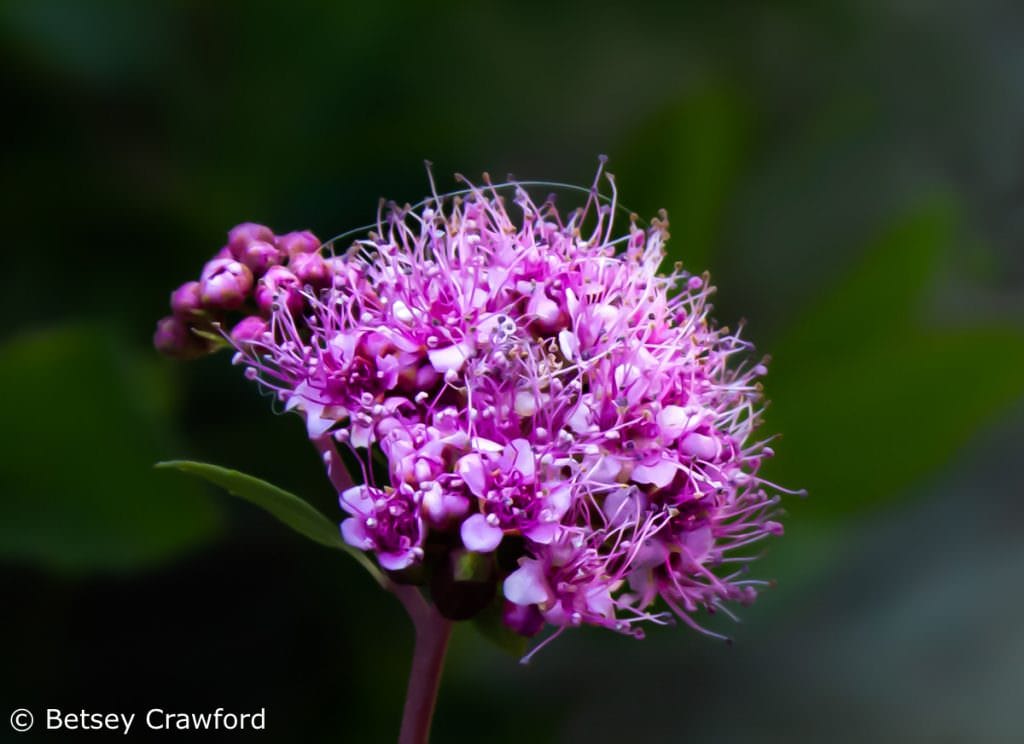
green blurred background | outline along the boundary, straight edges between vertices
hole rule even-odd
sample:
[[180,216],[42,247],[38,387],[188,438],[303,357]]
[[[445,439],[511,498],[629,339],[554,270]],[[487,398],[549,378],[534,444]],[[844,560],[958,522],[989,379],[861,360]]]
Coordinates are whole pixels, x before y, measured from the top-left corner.
[[608,153],[625,204],[647,217],[664,206],[672,217],[672,257],[715,275],[719,320],[749,319],[748,335],[771,355],[769,428],[785,433],[770,475],[812,496],[788,501],[787,537],[773,542],[757,573],[780,581],[743,615],[731,649],[679,628],[654,631],[644,643],[586,630],[566,635],[523,668],[466,627],[456,632],[435,725],[435,741],[996,741],[1024,739],[1024,498],[1024,208],[1024,12],[1012,2],[622,3],[281,3],[10,0],[0,5],[0,66],[5,104],[3,337],[0,358],[5,430],[0,456],[1,722],[16,706],[121,711],[267,708],[266,741],[387,741],[396,733],[412,639],[403,612],[351,560],[307,543],[263,514],[176,474],[150,470],[157,459],[188,456],[245,470],[300,493],[334,519],[340,511],[297,417],[277,416],[223,356],[183,365],[156,358],[148,339],[173,287],[194,276],[234,222],[256,219],[281,231],[309,227],[325,238],[372,219],[379,196],[414,201],[428,192],[423,158],[433,160],[440,188],[454,187],[454,172],[590,183],[600,153]]

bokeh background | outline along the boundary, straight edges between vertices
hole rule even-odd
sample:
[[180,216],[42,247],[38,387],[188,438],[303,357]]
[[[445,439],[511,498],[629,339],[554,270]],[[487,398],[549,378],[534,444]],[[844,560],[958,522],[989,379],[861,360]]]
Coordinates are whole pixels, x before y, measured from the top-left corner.
[[329,236],[371,220],[379,197],[415,201],[428,192],[423,158],[431,159],[441,188],[454,187],[454,172],[590,183],[600,153],[609,154],[624,203],[644,216],[669,209],[673,257],[716,276],[718,318],[728,325],[747,318],[749,336],[771,355],[769,429],[784,432],[770,475],[812,495],[788,500],[787,537],[773,542],[757,573],[780,581],[743,615],[732,649],[682,629],[656,630],[644,643],[586,630],[566,635],[523,668],[465,627],[456,632],[435,724],[435,741],[1024,741],[1024,250],[1024,12],[1013,2],[621,3],[286,3],[11,0],[0,5],[0,71],[4,100],[2,337],[3,445],[0,449],[0,741],[12,737],[5,718],[17,706],[115,711],[267,708],[266,742],[387,741],[396,733],[412,639],[401,608],[348,559],[307,543],[257,510],[175,474],[150,469],[159,458],[189,457],[242,469],[298,492],[336,519],[338,508],[297,417],[276,416],[223,356],[184,365],[156,358],[148,342],[173,286],[195,275],[232,224],[248,219]]

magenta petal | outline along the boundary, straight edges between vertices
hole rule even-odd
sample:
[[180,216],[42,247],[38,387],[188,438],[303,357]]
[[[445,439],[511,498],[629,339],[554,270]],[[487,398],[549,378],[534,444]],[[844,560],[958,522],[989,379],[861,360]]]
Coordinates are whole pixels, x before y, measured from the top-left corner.
[[542,604],[551,601],[552,594],[543,571],[543,566],[539,561],[531,559],[521,559],[520,568],[509,575],[504,582],[503,589],[506,599],[518,605]]
[[607,617],[614,617],[614,604],[608,586],[604,585],[599,585],[586,593],[586,601],[587,609],[595,614]]
[[572,492],[571,488],[565,485],[559,485],[552,490],[548,497],[548,504],[557,518],[560,519],[565,515],[571,505],[572,499]]
[[685,429],[689,418],[685,410],[682,406],[674,405],[670,405],[663,408],[657,417],[657,422],[663,436],[667,440],[673,440],[679,437]]
[[452,518],[459,518],[465,515],[469,509],[469,499],[459,494],[445,494],[443,503],[446,516]]
[[564,329],[559,333],[558,337],[560,349],[565,357],[570,361],[574,360],[579,353],[579,349],[580,345],[577,336],[568,329]]
[[458,462],[456,467],[456,471],[476,497],[483,497],[486,492],[486,480],[483,462],[479,454],[470,454],[461,458]]
[[705,526],[686,533],[683,539],[683,546],[691,558],[696,562],[701,562],[707,557],[711,550],[713,543],[713,534],[710,526]]
[[493,551],[500,543],[503,536],[503,532],[500,527],[490,525],[484,515],[478,513],[471,516],[462,523],[460,530],[462,541],[466,548],[475,552],[485,553]]
[[622,488],[607,494],[603,506],[604,514],[609,524],[616,527],[631,520],[636,520],[642,512],[643,504],[639,491],[632,488]]
[[661,459],[653,463],[637,465],[633,470],[631,478],[634,482],[644,484],[652,484],[659,488],[666,486],[672,481],[680,466],[676,462],[666,459]]
[[523,531],[523,534],[531,540],[540,544],[549,544],[554,540],[558,533],[559,523],[549,522],[536,525]]
[[680,444],[680,449],[683,453],[695,456],[704,460],[712,460],[718,456],[720,448],[717,442],[714,438],[693,432],[684,437]]
[[444,373],[452,370],[457,372],[461,369],[472,352],[471,346],[465,342],[447,347],[428,351],[428,357],[431,364],[437,372]]
[[340,494],[339,501],[342,507],[347,511],[352,514],[364,515],[372,512],[374,507],[374,503],[372,498],[369,494],[369,489],[364,485],[360,485],[348,489]]
[[306,418],[307,430],[310,438],[314,439],[318,438],[327,432],[336,422],[333,418],[323,417],[324,406],[307,404],[306,409]]
[[586,403],[581,401],[576,407],[567,419],[566,423],[578,434],[582,434],[588,431],[593,413],[591,409]]
[[378,553],[378,559],[380,564],[385,570],[394,571],[402,570],[412,564],[414,560],[414,554],[410,550],[397,553]]
[[527,314],[536,316],[544,327],[549,328],[553,326],[559,318],[560,310],[559,305],[547,297],[542,286],[538,286],[530,300],[527,309]]
[[505,449],[500,463],[503,470],[507,472],[512,471],[518,472],[526,482],[532,480],[535,472],[535,465],[533,453],[530,444],[527,440],[520,438],[512,441]]
[[350,430],[350,436],[349,440],[353,447],[368,447],[372,440],[373,429],[368,426],[363,426],[353,425]]
[[350,545],[361,550],[369,550],[373,548],[374,544],[372,540],[366,533],[362,519],[356,518],[350,518],[345,520],[341,524],[341,533],[344,540]]
[[598,459],[596,463],[592,462],[591,458],[586,459],[584,465],[586,471],[591,479],[596,482],[612,484],[616,482],[618,474],[622,471],[622,464],[618,457],[610,455],[597,455]]
[[338,360],[344,363],[351,361],[355,354],[355,349],[357,340],[354,334],[348,333],[339,333],[332,337],[329,343],[329,348],[337,356]]

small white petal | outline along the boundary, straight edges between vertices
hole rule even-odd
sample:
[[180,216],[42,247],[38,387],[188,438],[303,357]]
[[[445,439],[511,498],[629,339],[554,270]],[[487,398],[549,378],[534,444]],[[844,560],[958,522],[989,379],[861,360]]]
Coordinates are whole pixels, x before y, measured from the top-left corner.
[[462,523],[460,530],[460,536],[465,547],[473,552],[486,553],[491,552],[497,548],[503,537],[502,528],[489,524],[484,515],[479,513],[471,516]]
[[431,364],[436,371],[443,373],[453,370],[457,372],[461,369],[472,352],[472,346],[464,341],[456,345],[428,351],[428,356]]
[[558,336],[559,344],[561,351],[565,358],[571,361],[576,360],[579,354],[579,340],[575,334],[568,329],[563,329]]
[[486,480],[483,463],[479,454],[472,453],[462,457],[456,464],[456,471],[475,496],[481,497],[485,496]]
[[396,300],[391,306],[393,316],[398,320],[402,322],[410,322],[414,319],[414,315],[408,306],[401,300]]
[[644,484],[652,484],[659,488],[666,486],[672,481],[680,467],[678,463],[664,458],[653,463],[637,465],[632,472],[631,478],[634,482]]
[[685,408],[677,405],[670,405],[664,407],[659,413],[657,417],[657,422],[666,440],[673,440],[679,437],[685,430],[689,417]]
[[491,440],[481,437],[472,437],[470,441],[471,446],[478,451],[494,453],[503,452],[504,446]]
[[520,567],[506,578],[503,587],[505,597],[511,602],[518,605],[543,604],[549,602],[553,596],[545,578],[542,565],[539,561],[531,559],[523,559],[520,563]]
[[534,415],[537,409],[537,398],[533,391],[525,390],[517,392],[515,399],[514,409],[518,416],[526,418]]
[[680,443],[680,451],[704,460],[712,460],[716,458],[720,452],[720,446],[716,439],[694,432],[686,435]]

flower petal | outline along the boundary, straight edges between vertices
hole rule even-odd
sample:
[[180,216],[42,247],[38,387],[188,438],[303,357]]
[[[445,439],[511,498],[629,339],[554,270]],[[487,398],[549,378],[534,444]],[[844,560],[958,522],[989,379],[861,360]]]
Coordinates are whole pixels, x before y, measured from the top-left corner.
[[470,441],[472,447],[481,452],[498,453],[503,451],[503,445],[500,444],[492,440],[481,437],[472,437]]
[[704,460],[712,460],[718,457],[721,449],[717,440],[711,437],[694,432],[689,433],[691,434],[686,435],[680,443],[680,451],[686,454],[694,456]]
[[714,542],[711,528],[708,524],[704,526],[686,533],[682,540],[682,546],[690,558],[696,563],[702,562],[706,559],[710,552]]
[[464,546],[471,551],[482,553],[486,553],[494,551],[502,540],[503,532],[500,527],[494,526],[488,523],[484,515],[479,513],[471,516],[462,523],[460,533]]
[[468,358],[472,353],[472,347],[468,342],[464,341],[458,344],[428,351],[428,357],[431,364],[437,372],[444,373],[451,370],[460,371]]
[[486,477],[483,462],[481,456],[475,452],[460,458],[456,465],[456,471],[475,496],[482,498],[486,493]]
[[363,485],[357,485],[346,490],[339,495],[339,501],[341,506],[351,514],[358,515],[366,515],[372,513],[374,506],[374,501],[367,486]]
[[528,482],[533,479],[535,472],[535,464],[533,452],[529,442],[524,439],[520,438],[512,441],[505,448],[500,462],[501,468],[507,472],[518,472],[524,481]]
[[657,423],[665,440],[673,440],[679,437],[685,430],[689,417],[684,407],[676,405],[667,405],[659,413],[657,417]]
[[570,361],[574,360],[578,357],[580,345],[578,337],[571,331],[567,329],[564,329],[558,333],[558,340],[560,349],[564,357]]
[[547,498],[547,503],[553,514],[559,520],[568,512],[572,499],[572,489],[567,485],[562,484],[552,489]]
[[652,484],[658,488],[665,487],[672,481],[680,467],[678,462],[662,458],[652,463],[636,465],[632,472],[631,478],[634,482],[644,484]]
[[391,571],[403,570],[414,562],[415,554],[410,550],[392,553],[379,553],[378,558],[380,565],[385,569]]
[[544,522],[533,526],[523,530],[523,534],[532,541],[541,544],[548,544],[552,542],[558,534],[559,530],[559,524],[555,522]]
[[374,546],[374,541],[367,535],[362,519],[356,517],[352,517],[341,522],[341,533],[344,540],[350,545],[361,550],[371,550]]
[[518,605],[543,604],[549,602],[553,599],[553,595],[545,577],[542,564],[538,561],[533,559],[521,559],[519,568],[507,577],[503,585],[504,596],[511,602]]

